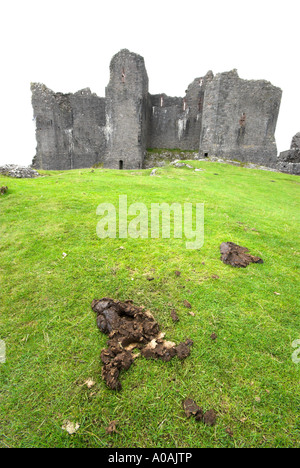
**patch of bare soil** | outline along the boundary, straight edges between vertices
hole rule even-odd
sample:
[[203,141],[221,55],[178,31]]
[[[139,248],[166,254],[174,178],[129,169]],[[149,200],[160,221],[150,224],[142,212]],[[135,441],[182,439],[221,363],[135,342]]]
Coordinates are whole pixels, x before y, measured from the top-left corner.
[[183,408],[187,418],[190,418],[190,416],[194,416],[196,421],[202,421],[207,425],[212,426],[216,423],[217,415],[215,411],[213,410],[209,410],[205,412],[204,412],[202,408],[197,405],[194,400],[188,398],[183,401]]
[[174,322],[178,322],[179,320],[179,318],[175,310],[176,309],[172,309],[170,313],[171,317],[173,321]]
[[245,268],[251,263],[263,263],[263,260],[259,257],[248,254],[249,249],[245,247],[242,247],[232,242],[223,242],[220,247],[221,256],[221,260],[226,264],[236,267],[241,267]]
[[97,315],[97,325],[100,330],[109,336],[108,343],[108,347],[102,350],[101,355],[101,360],[103,364],[102,372],[102,376],[109,388],[116,390],[121,390],[121,384],[119,378],[121,370],[128,370],[134,361],[136,355],[132,354],[135,348],[139,349],[141,354],[146,358],[154,358],[168,361],[176,356],[180,359],[185,359],[190,353],[190,348],[194,342],[188,340],[178,345],[172,342],[164,340],[164,334],[160,332],[159,324],[156,321],[151,313],[143,308],[135,306],[131,301],[116,301],[110,298],[103,298],[92,302],[92,308]]
[[0,195],[2,195],[7,192],[8,188],[7,186],[3,186],[1,187],[0,188]]

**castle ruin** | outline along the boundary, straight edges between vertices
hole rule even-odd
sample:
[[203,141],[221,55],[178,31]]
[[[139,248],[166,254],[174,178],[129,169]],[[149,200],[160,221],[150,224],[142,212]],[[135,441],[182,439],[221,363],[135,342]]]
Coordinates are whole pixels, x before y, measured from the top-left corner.
[[72,94],[55,93],[41,83],[31,83],[32,102],[36,124],[36,134],[37,146],[32,166],[37,169],[54,170],[65,170],[90,167],[101,163],[105,168],[120,169],[135,169],[142,168],[147,148],[161,148],[199,151],[199,157],[215,156],[250,162],[275,168],[277,161],[277,149],[274,135],[279,111],[282,93],[281,89],[264,80],[246,80],[239,78],[236,70],[215,75],[210,70],[205,76],[197,78],[188,86],[184,97],[171,97],[163,93],[151,95],[148,90],[148,77],[143,57],[124,49],[113,57],[110,64],[110,80],[105,91],[105,98],[99,97],[87,88]]

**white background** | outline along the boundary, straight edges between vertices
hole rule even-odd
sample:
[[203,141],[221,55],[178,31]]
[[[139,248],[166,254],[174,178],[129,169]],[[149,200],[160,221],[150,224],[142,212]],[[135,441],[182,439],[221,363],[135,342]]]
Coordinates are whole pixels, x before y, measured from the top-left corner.
[[148,2],[140,0],[87,0],[83,1],[71,0],[9,0],[1,2],[0,10],[1,68],[1,107],[0,118],[1,138],[0,163],[30,164],[35,153],[35,132],[31,102],[30,82],[42,82],[56,92],[75,92],[86,87],[104,98],[109,78],[109,64],[112,56],[121,49],[126,48],[144,57],[149,79],[149,91],[153,94],[163,92],[171,96],[183,96],[189,83],[211,69],[215,74],[236,68],[242,79],[266,79],[283,90],[283,94],[276,135],[278,152],[289,149],[292,136],[300,130],[299,55],[299,0],[272,1],[214,0],[184,0],[152,0]]

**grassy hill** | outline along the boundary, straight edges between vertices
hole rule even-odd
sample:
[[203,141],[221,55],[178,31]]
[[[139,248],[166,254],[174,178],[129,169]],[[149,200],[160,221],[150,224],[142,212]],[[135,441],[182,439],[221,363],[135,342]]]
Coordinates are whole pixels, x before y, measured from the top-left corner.
[[[0,259],[1,293],[0,338],[6,343],[6,362],[0,365],[0,447],[300,447],[299,392],[300,365],[292,361],[293,341],[300,339],[299,302],[299,254],[300,180],[297,176],[254,170],[217,163],[191,161],[192,166],[204,168],[201,173],[187,168],[159,168],[153,178],[150,171],[79,170],[64,172],[43,172],[44,177],[33,179],[0,178],[0,186],[8,185],[8,192],[0,197]],[[169,340],[179,342],[189,338],[194,342],[190,356],[182,362],[176,357],[169,362],[137,358],[131,368],[121,376],[122,389],[119,393],[108,389],[101,377],[100,354],[108,339],[98,330],[91,302],[106,296],[121,300],[131,299],[151,311]],[[99,239],[95,230],[99,219],[95,211],[100,203],[109,202],[118,207],[118,195],[127,195],[128,203],[143,202],[150,210],[151,202],[205,203],[205,242],[200,250],[188,250],[185,246],[186,239]],[[231,241],[249,248],[251,254],[263,257],[264,264],[252,264],[243,270],[221,263],[219,246],[223,241]],[[215,409],[218,421],[211,427],[185,416],[182,406],[184,398],[193,398],[204,410]],[[72,435],[61,428],[67,420],[79,424],[77,432]],[[117,420],[117,433],[107,434],[106,429],[110,422]],[[176,310],[180,320],[175,324],[169,315],[172,309]],[[184,306],[185,299],[191,304],[191,310]],[[218,339],[210,339],[213,332]]]

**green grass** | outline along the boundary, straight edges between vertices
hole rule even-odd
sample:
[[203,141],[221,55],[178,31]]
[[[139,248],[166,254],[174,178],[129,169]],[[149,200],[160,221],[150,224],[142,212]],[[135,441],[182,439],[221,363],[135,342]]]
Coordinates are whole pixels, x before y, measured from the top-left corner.
[[[30,180],[1,177],[0,185],[8,185],[8,193],[0,197],[1,225],[0,261],[1,295],[0,338],[6,342],[6,362],[0,365],[0,447],[300,447],[299,392],[300,365],[292,361],[292,342],[300,337],[299,308],[299,177],[214,163],[192,161],[192,165],[203,168],[204,172],[168,167],[158,169],[155,177],[149,177],[150,171],[79,170],[64,172],[44,172],[45,177]],[[190,338],[194,341],[190,357],[181,362],[176,357],[168,363],[140,358],[121,377],[122,391],[117,393],[108,389],[101,377],[100,353],[108,340],[96,327],[95,315],[90,306],[92,300],[104,296],[124,300],[129,299],[151,310],[169,340],[177,342]],[[109,202],[118,206],[118,196],[128,194],[128,203],[143,202],[149,208],[153,202],[205,203],[205,241],[201,250],[186,250],[185,239],[98,239],[96,232],[97,221],[96,208],[100,203]],[[263,257],[264,264],[253,264],[244,269],[236,269],[221,263],[219,247],[223,241],[232,241],[249,248],[251,254]],[[181,401],[189,396],[205,409],[213,409],[219,414],[214,428],[185,417]],[[65,419],[80,423],[80,429],[72,436],[62,429]],[[105,430],[111,420],[118,420],[117,434],[107,434]],[[176,309],[181,321],[173,324],[170,315],[171,308]],[[192,304],[193,317],[183,305],[185,298]],[[96,382],[91,389],[83,383],[90,378]],[[209,337],[214,331],[219,337],[214,341]],[[181,277],[175,276],[174,270],[181,270]]]

